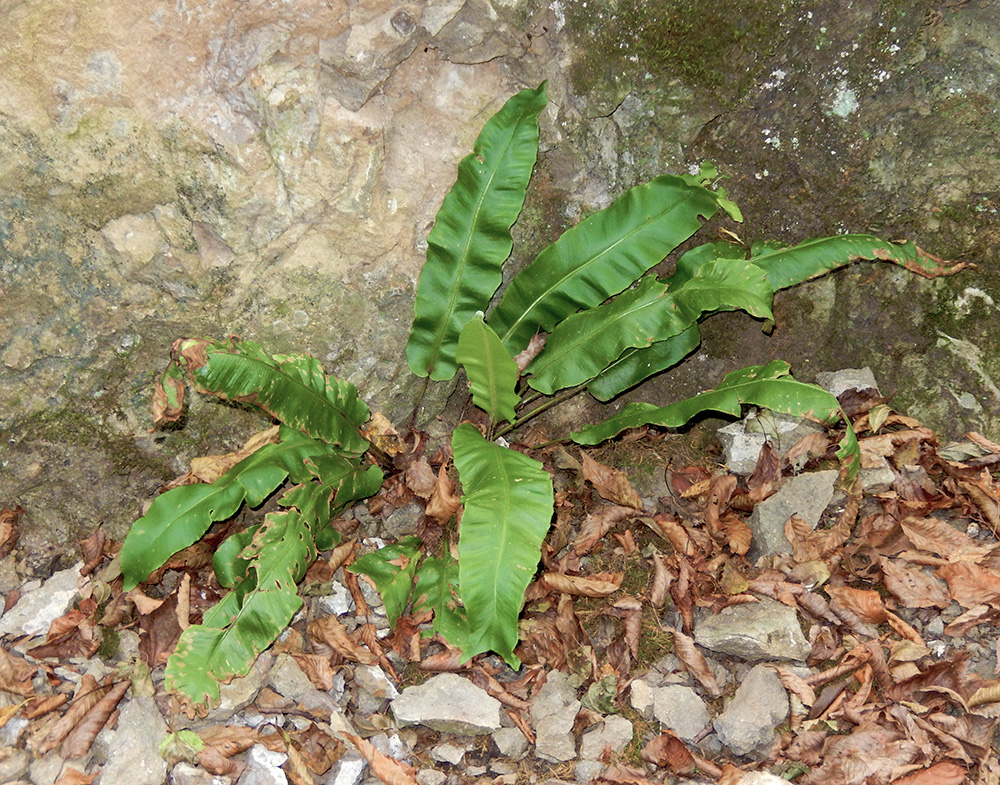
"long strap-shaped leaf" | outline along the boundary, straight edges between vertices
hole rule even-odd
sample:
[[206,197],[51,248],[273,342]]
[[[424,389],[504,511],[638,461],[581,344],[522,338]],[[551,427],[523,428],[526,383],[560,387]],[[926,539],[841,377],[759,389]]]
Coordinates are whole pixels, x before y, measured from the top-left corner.
[[320,362],[308,355],[272,356],[251,340],[226,343],[190,339],[178,342],[176,350],[185,361],[199,391],[234,400],[251,402],[285,424],[338,447],[347,454],[360,455],[370,446],[359,430],[370,416],[369,408],[359,397],[353,384],[326,375]]
[[643,280],[637,287],[622,294],[610,302],[570,317],[558,325],[548,338],[545,349],[526,370],[531,387],[546,394],[593,380],[629,348],[644,347],[680,334],[696,323],[704,313],[741,308],[760,318],[769,318],[772,292],[762,270],[749,262],[726,259],[701,266],[691,278],[675,290],[652,277]]
[[580,309],[593,307],[625,289],[700,228],[699,215],[709,219],[717,211],[719,195],[712,190],[686,182],[684,178],[666,175],[631,189],[606,209],[582,221],[541,252],[534,262],[515,277],[496,309],[487,320],[498,334],[511,354],[521,351],[538,328],[550,333],[556,324]]
[[701,340],[699,326],[695,324],[679,334],[645,347],[627,350],[587,386],[588,391],[600,401],[607,401],[652,376],[676,365],[697,348]]
[[[799,416],[809,416],[826,423],[834,422],[842,413],[837,399],[830,393],[817,386],[796,381],[789,374],[789,365],[780,359],[764,365],[748,367],[728,374],[717,388],[663,407],[641,402],[630,403],[622,412],[599,424],[586,427],[570,436],[579,444],[594,445],[613,437],[625,430],[650,424],[665,427],[679,428],[696,415],[706,411],[715,411],[735,416],[739,415],[744,404],[761,406],[778,412]],[[860,452],[851,424],[847,420],[847,434],[841,444],[841,457],[849,457],[848,479],[853,479],[860,466]]]
[[212,484],[199,484],[180,486],[156,498],[145,515],[133,524],[122,547],[120,557],[126,590],[133,588],[177,552],[200,539],[212,523],[230,518],[246,500],[253,506],[258,505],[290,475],[295,482],[303,482],[311,477],[304,463],[306,459],[327,453],[331,447],[290,429],[281,428],[282,442],[266,445],[239,463]]
[[255,549],[253,569],[243,581],[251,581],[252,587],[247,591],[234,591],[205,615],[202,624],[189,627],[182,635],[166,669],[165,680],[167,688],[183,696],[198,708],[218,701],[218,682],[246,673],[258,654],[273,642],[303,603],[297,592],[297,584],[315,557],[311,532],[296,509],[285,512],[270,514],[249,547]]
[[515,669],[521,664],[513,652],[518,640],[518,619],[526,589],[538,564],[541,546],[550,524],[553,510],[552,478],[538,461],[486,440],[472,425],[464,424],[456,428],[451,439],[454,461],[462,483],[464,508],[459,537],[459,583],[471,633],[462,656],[466,660],[484,651],[496,651]]
[[950,265],[929,255],[910,242],[894,243],[868,235],[842,235],[809,240],[792,247],[778,248],[771,246],[754,247],[750,260],[765,271],[775,291],[798,284],[859,260],[877,260],[891,262],[928,278],[952,274],[966,266],[961,263]]
[[478,312],[462,330],[458,345],[457,358],[466,371],[474,404],[487,413],[494,424],[504,420],[513,421],[515,417],[515,407],[520,399],[515,390],[518,377],[517,365],[494,332],[483,320],[482,312]]
[[512,250],[510,229],[520,213],[537,153],[538,135],[537,117],[546,104],[544,83],[536,89],[523,91],[509,99],[502,109],[488,121],[475,143],[474,152],[459,163],[457,180],[441,206],[428,239],[427,258],[418,280],[414,320],[406,349],[407,363],[416,375],[437,380],[452,379],[457,368],[455,354],[459,333],[476,311],[484,310],[501,282],[501,266]]

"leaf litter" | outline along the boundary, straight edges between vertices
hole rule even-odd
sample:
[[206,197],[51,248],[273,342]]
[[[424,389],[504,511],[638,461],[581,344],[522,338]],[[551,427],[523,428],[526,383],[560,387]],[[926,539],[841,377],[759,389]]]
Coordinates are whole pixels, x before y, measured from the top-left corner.
[[[383,783],[415,783],[418,768],[441,768],[464,782],[471,771],[491,782],[516,782],[526,771],[537,780],[567,775],[569,770],[528,756],[508,770],[493,765],[500,756],[493,744],[469,744],[461,765],[432,761],[427,750],[450,736],[420,727],[405,730],[409,753],[398,759],[374,742],[395,729],[387,699],[363,712],[348,688],[363,668],[378,668],[397,689],[439,671],[456,671],[500,701],[509,724],[535,742],[532,702],[552,669],[572,673],[585,707],[577,716],[578,733],[614,712],[631,720],[636,736],[624,750],[605,749],[596,783],[663,783],[678,775],[731,784],[751,770],[783,773],[801,785],[917,785],[1000,782],[996,732],[1000,709],[1000,655],[993,627],[1000,619],[1000,446],[975,432],[964,442],[942,448],[931,430],[855,393],[849,402],[865,469],[890,469],[892,481],[846,496],[816,529],[795,515],[784,524],[790,553],[751,560],[750,513],[796,473],[834,464],[835,435],[811,434],[781,456],[766,442],[755,471],[747,478],[668,457],[673,437],[646,429],[622,441],[622,449],[645,449],[665,473],[652,498],[635,489],[619,457],[588,449],[574,455],[559,446],[532,451],[556,477],[557,516],[544,548],[538,578],[528,587],[517,653],[524,665],[516,674],[491,654],[462,663],[461,652],[429,632],[432,612],[426,605],[406,606],[391,632],[367,579],[343,569],[385,540],[384,521],[394,512],[415,503],[424,511],[412,528],[438,556],[453,550],[461,505],[447,451],[428,456],[426,434],[399,434],[381,419],[372,428],[394,467],[379,495],[337,522],[345,544],[320,556],[305,578],[307,607],[262,661],[265,667],[288,655],[319,696],[341,693],[338,711],[263,687],[248,708],[265,720],[256,727],[184,716],[183,707],[163,691],[163,665],[184,626],[197,621],[222,595],[205,554],[194,545],[139,589],[123,594],[114,543],[99,529],[82,544],[81,596],[40,638],[3,639],[0,649],[0,726],[21,719],[15,743],[33,754],[85,759],[100,729],[112,726],[125,695],[153,694],[171,726],[193,728],[199,750],[170,746],[169,763],[182,759],[234,782],[245,766],[241,756],[255,743],[287,754],[284,772],[291,783],[317,782],[352,748]],[[705,650],[696,640],[696,618],[769,598],[795,610],[811,648],[805,667],[778,660],[770,665],[792,703],[769,748],[743,758],[711,740],[711,725],[697,738],[683,738],[635,705],[632,683],[675,656],[673,682],[689,684],[716,715],[732,695],[738,680],[718,675],[746,672],[740,660]],[[201,481],[274,437],[266,431],[235,453],[200,463],[177,482]],[[18,539],[20,508],[0,510],[0,548],[9,553]],[[126,633],[139,640],[133,651],[114,653],[104,643]],[[353,611],[330,611],[335,586]],[[88,772],[66,776],[92,782],[100,767],[90,761]],[[85,666],[99,660],[106,666],[97,680]],[[213,528],[221,536],[233,524]]]

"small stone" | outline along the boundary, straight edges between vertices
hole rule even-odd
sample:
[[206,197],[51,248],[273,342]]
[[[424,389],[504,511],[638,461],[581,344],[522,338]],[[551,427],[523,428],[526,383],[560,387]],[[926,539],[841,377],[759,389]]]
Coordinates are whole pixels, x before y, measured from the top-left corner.
[[630,705],[643,716],[648,719],[652,717],[653,707],[653,693],[651,685],[644,680],[640,679],[634,679],[630,686]]
[[568,675],[559,671],[553,671],[548,674],[547,680],[533,700],[531,707],[531,715],[536,735],[535,755],[541,759],[556,762],[568,761],[576,757],[575,740],[572,730],[581,702],[576,699],[576,686]]
[[787,718],[790,708],[788,697],[775,670],[767,665],[756,665],[742,682],[733,699],[723,712],[715,721],[714,726],[721,742],[737,755],[750,756],[760,751],[765,755],[773,740],[775,727]]
[[182,761],[174,766],[170,774],[170,785],[229,785],[232,781],[229,777],[225,777],[213,775],[202,768]]
[[518,728],[512,727],[510,728],[502,728],[492,733],[491,736],[500,754],[505,757],[517,760],[521,758],[526,754],[528,747],[528,741],[522,732]]
[[238,785],[287,785],[287,777],[280,767],[289,758],[286,754],[269,750],[261,744],[253,744],[247,756],[247,768],[237,781]]
[[168,728],[151,697],[138,697],[123,702],[116,728],[108,744],[107,763],[102,767],[101,780],[105,785],[160,785],[165,781],[167,770],[166,763],[159,753],[159,745],[168,732]]
[[859,369],[844,369],[833,372],[820,372],[816,374],[816,383],[835,396],[839,395],[848,390],[855,389],[860,391],[872,389],[878,392],[878,384],[870,367],[864,367]]
[[489,733],[500,728],[500,702],[469,681],[455,674],[445,673],[433,677],[421,685],[406,688],[391,704],[392,712],[400,724],[407,725],[419,724],[442,732],[463,735],[476,735]]
[[770,598],[762,598],[759,602],[727,607],[718,613],[704,616],[695,624],[695,640],[698,645],[713,651],[738,657],[751,662],[770,659],[793,660],[805,660],[812,648],[803,636],[795,610]]
[[9,783],[14,782],[22,778],[28,771],[31,761],[31,757],[28,752],[22,749],[12,749],[11,753],[5,757],[0,761],[0,782]]
[[438,744],[430,750],[430,756],[434,761],[449,763],[453,765],[459,765],[463,760],[466,750],[463,748],[453,744]]
[[341,583],[334,580],[331,584],[330,594],[322,596],[317,599],[317,615],[321,616],[326,615],[332,615],[339,616],[354,610],[354,603],[347,588]]
[[415,774],[418,785],[443,785],[448,778],[445,773],[436,771],[431,769],[422,769]]
[[257,696],[262,685],[262,681],[260,673],[256,667],[252,667],[245,676],[235,678],[228,684],[220,684],[220,704],[208,713],[206,719],[211,722],[229,720],[233,715],[247,707]]
[[785,524],[793,514],[801,518],[813,528],[817,525],[824,511],[833,499],[834,487],[839,475],[835,469],[801,475],[791,478],[773,495],[755,506],[747,523],[753,534],[753,540],[750,556],[752,560],[764,555],[773,555],[792,552],[791,544],[785,535]]
[[574,777],[578,783],[589,783],[599,778],[606,768],[605,764],[595,760],[584,759],[577,762],[574,767]]
[[324,785],[358,785],[361,781],[362,777],[367,766],[367,762],[361,754],[355,750],[349,750],[335,763],[323,781]]
[[0,635],[11,635],[18,637],[24,635],[37,636],[47,633],[52,622],[67,612],[78,591],[82,561],[73,567],[58,572],[31,591],[24,591],[17,604],[0,618]]
[[612,715],[605,718],[604,722],[595,727],[589,729],[582,735],[580,749],[580,758],[596,760],[602,756],[606,748],[610,748],[613,753],[620,753],[633,739],[633,727],[631,722],[625,718],[617,715]]
[[694,690],[689,687],[678,685],[670,685],[653,689],[653,714],[664,726],[674,732],[684,741],[690,741],[696,738],[711,721],[707,706]]

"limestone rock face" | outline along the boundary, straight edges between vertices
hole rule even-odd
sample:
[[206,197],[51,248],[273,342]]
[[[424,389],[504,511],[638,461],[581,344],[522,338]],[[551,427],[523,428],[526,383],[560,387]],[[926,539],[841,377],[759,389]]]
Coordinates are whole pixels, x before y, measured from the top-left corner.
[[[403,359],[414,288],[435,213],[484,121],[515,91],[547,79],[551,106],[541,115],[542,149],[525,212],[516,227],[512,268],[522,267],[569,225],[641,181],[712,159],[747,216],[742,239],[793,241],[845,231],[910,237],[932,252],[980,263],[978,270],[946,281],[923,282],[904,272],[865,265],[778,295],[774,336],[740,314],[725,314],[704,324],[702,350],[669,377],[638,390],[637,397],[664,403],[716,384],[728,370],[782,356],[808,381],[812,372],[865,364],[908,412],[952,433],[1000,428],[1000,353],[993,330],[1000,288],[990,253],[1000,232],[994,118],[1000,109],[992,82],[1000,35],[988,10],[967,3],[926,13],[916,1],[893,5],[892,18],[876,0],[783,14],[773,0],[758,0],[717,18],[692,5],[693,23],[676,25],[657,3],[622,2],[599,18],[581,0],[547,3],[534,0],[304,0],[295,3],[55,1],[1,7],[0,193],[0,503],[24,506],[22,545],[32,571],[44,576],[76,560],[67,545],[101,524],[118,539],[160,485],[185,470],[188,458],[235,447],[262,421],[193,399],[184,429],[148,434],[152,383],[176,337],[237,335],[260,341],[272,352],[311,351],[331,372],[356,383],[371,405],[399,421],[412,407],[417,386]],[[580,399],[564,415],[575,424],[600,416]],[[441,410],[450,388],[436,385],[426,405],[430,416]]]

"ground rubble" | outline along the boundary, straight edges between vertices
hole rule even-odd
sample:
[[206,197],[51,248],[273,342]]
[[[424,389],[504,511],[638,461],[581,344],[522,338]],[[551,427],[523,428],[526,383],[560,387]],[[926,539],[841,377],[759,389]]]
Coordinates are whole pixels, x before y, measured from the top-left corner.
[[[180,615],[196,613],[198,588],[176,567],[127,599],[113,582],[115,545],[94,534],[77,566],[9,591],[0,626],[0,783],[131,785],[329,785],[505,783],[722,783],[726,785],[773,785],[793,779],[803,785],[997,783],[1000,770],[993,749],[1000,706],[1000,656],[992,626],[1000,615],[1000,563],[996,562],[1000,447],[979,436],[944,448],[915,421],[876,408],[884,403],[873,390],[844,403],[861,437],[863,464],[855,495],[845,494],[824,456],[836,445],[816,428],[788,440],[762,438],[748,476],[676,463],[637,491],[622,474],[583,467],[565,450],[552,459],[572,514],[557,516],[551,548],[543,554],[543,573],[527,594],[518,672],[492,654],[467,662],[440,640],[421,639],[419,619],[402,618],[392,630],[374,587],[326,559],[314,566],[305,582],[306,604],[291,626],[246,675],[222,686],[219,704],[199,717],[163,689],[163,664],[179,633]],[[402,491],[351,511],[359,549],[420,530],[421,498]],[[553,573],[570,577],[556,593],[545,588]],[[16,514],[7,510],[0,523],[16,531]],[[177,598],[191,595],[191,607],[178,609]],[[749,449],[730,441],[727,456]],[[660,438],[643,433],[635,445]]]

